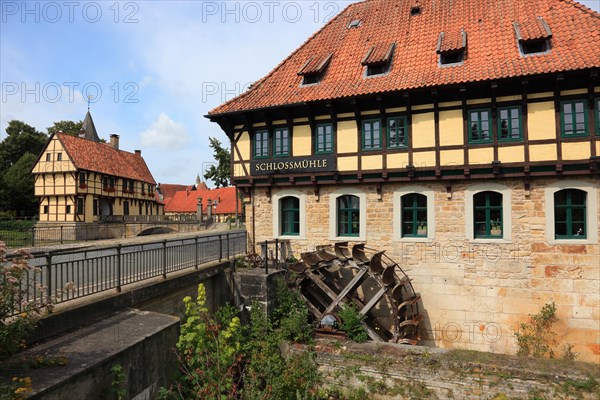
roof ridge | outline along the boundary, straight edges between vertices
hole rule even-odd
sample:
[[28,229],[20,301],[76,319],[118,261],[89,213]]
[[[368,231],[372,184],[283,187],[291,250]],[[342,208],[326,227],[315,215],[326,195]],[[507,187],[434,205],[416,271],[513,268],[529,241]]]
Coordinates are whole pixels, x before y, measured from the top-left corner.
[[332,18],[318,30],[310,36],[297,48],[285,58],[265,76],[253,83],[247,91],[223,103],[209,111],[208,115],[213,114],[216,110],[226,106],[233,101],[237,101],[248,95],[259,87],[265,80],[271,76],[282,66],[310,42],[314,38],[318,35],[328,26],[344,14],[352,7],[365,3],[373,0],[364,0],[350,4],[334,17]]
[[600,12],[596,12],[595,10],[591,9],[583,4],[578,2],[574,0],[557,0],[565,3],[569,3],[572,6],[592,15],[593,16],[600,18]]

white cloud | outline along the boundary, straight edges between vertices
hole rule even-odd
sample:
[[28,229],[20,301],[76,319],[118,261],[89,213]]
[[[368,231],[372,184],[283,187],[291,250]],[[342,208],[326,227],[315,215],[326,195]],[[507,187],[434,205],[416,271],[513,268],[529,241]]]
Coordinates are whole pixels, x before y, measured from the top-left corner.
[[165,113],[160,113],[157,120],[151,124],[148,130],[139,134],[142,147],[157,147],[163,149],[168,149],[172,150],[176,149],[180,149],[184,147],[189,143],[191,139],[187,132],[186,128],[181,124],[174,121]]

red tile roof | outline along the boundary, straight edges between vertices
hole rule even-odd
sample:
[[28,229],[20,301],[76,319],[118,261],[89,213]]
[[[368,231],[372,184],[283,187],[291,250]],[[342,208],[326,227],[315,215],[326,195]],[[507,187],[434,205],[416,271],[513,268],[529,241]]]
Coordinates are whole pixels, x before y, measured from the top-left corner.
[[144,160],[140,155],[112,148],[109,144],[98,142],[61,133],[56,133],[57,138],[62,144],[69,157],[77,169],[91,171],[123,178],[131,179],[152,184],[156,184],[154,179]]
[[170,184],[159,183],[157,190],[160,192],[166,204],[169,201],[166,201],[174,196],[176,192],[181,191],[192,190],[193,185]]
[[[591,10],[572,0],[419,0],[420,15],[411,16],[412,1],[371,0],[350,5],[317,32],[265,77],[255,83],[248,91],[210,111],[209,116],[248,110],[314,101],[453,84],[600,67],[600,14]],[[520,53],[512,22],[534,21],[542,16],[552,30],[552,48],[548,53],[524,57]],[[467,55],[463,64],[449,68],[439,68],[436,47],[441,32],[458,33],[463,28],[468,36]],[[360,62],[374,43],[397,43],[389,74],[371,79],[364,79],[364,67]],[[316,85],[300,86],[302,79],[297,74],[310,57],[325,50],[334,53],[324,78]],[[355,19],[363,20],[358,28],[348,29],[348,24]]]
[[[176,192],[175,194],[165,206],[165,213],[197,213],[197,207],[198,197],[202,197],[203,207],[203,213],[207,214],[208,199],[217,200],[217,206],[213,210],[213,214],[234,214],[236,209],[235,203],[236,195],[235,187],[227,187],[225,188],[213,189],[209,190],[181,191]],[[242,208],[241,202],[238,199],[238,211],[241,212]]]

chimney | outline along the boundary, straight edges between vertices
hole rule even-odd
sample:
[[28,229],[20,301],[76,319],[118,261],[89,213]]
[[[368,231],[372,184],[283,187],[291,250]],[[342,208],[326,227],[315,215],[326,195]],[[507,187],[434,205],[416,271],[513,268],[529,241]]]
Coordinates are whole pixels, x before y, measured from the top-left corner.
[[136,155],[141,157],[141,150],[134,150],[134,151]]
[[111,134],[110,137],[110,143],[111,147],[117,150],[119,150],[119,135],[115,134]]

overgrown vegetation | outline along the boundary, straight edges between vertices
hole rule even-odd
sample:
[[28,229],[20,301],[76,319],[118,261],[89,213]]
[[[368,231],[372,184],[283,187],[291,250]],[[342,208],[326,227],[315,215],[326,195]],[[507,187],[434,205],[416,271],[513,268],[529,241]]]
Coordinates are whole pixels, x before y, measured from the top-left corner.
[[128,391],[125,384],[126,382],[126,377],[123,366],[119,364],[112,366],[110,371],[112,375],[112,379],[111,384],[110,393],[108,398],[116,400],[122,400],[127,398]]
[[[558,321],[556,314],[556,306],[554,302],[543,304],[539,313],[534,315],[530,315],[530,321],[519,325],[519,331],[515,332],[518,348],[517,354],[523,356],[531,356],[537,358],[555,358],[554,348],[557,343],[556,337],[557,335],[552,329],[553,325]],[[563,358],[570,360],[574,360],[577,356],[571,344],[567,344],[562,347],[563,353]]]
[[[6,258],[6,245],[0,241],[0,360],[6,359],[21,350],[25,345],[25,339],[33,330],[38,321],[52,309],[52,300],[47,297],[43,286],[34,284],[33,274],[40,274],[39,268],[33,267],[27,262],[32,256],[24,250],[16,252],[10,263]],[[20,310],[16,315],[15,310]]]
[[359,343],[365,342],[368,338],[368,335],[362,324],[366,316],[359,314],[357,308],[353,305],[344,305],[338,315],[341,320],[341,329],[346,332],[347,336],[352,340]]
[[266,318],[259,303],[254,303],[250,308],[250,327],[242,326],[235,310],[230,306],[223,307],[212,317],[205,306],[206,299],[204,286],[200,284],[196,301],[188,297],[184,299],[186,316],[177,346],[180,363],[180,374],[176,385],[170,389],[161,391],[161,399],[247,399],[278,400],[315,399],[319,379],[313,351],[285,354],[280,350],[284,343],[291,341],[311,343],[311,330],[308,320],[308,312],[298,293],[288,289],[284,281],[278,285],[279,306],[270,320]]
[[[0,241],[0,360],[8,359],[26,346],[26,338],[34,329],[38,321],[52,309],[52,300],[45,296],[44,286],[32,284],[36,280],[27,278],[41,272],[36,268],[32,267],[27,261],[32,257],[26,251],[18,251],[10,262],[6,258],[7,249],[4,243]],[[31,389],[31,381],[30,377],[20,378],[15,377],[9,384],[0,384],[1,399],[23,399]],[[48,361],[43,359],[35,359],[41,364]],[[38,293],[34,299],[32,293]],[[20,310],[16,315],[15,310]]]

